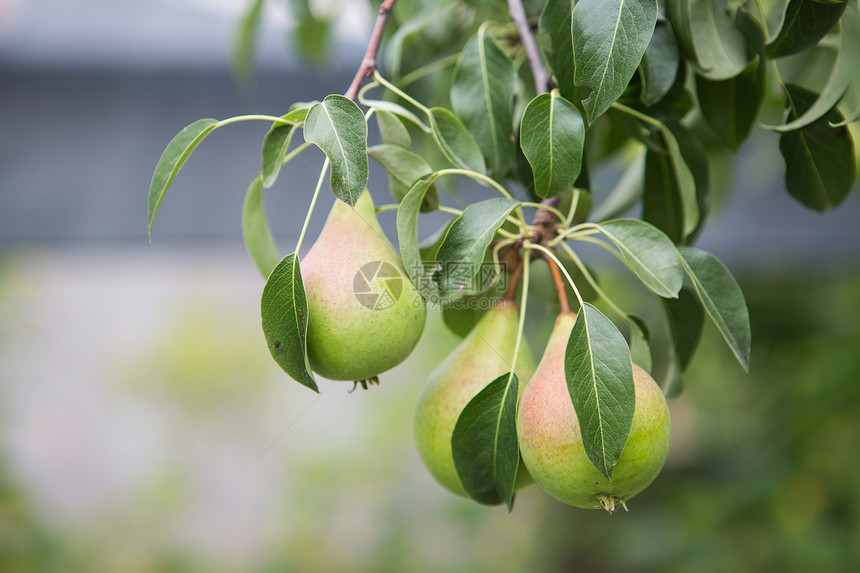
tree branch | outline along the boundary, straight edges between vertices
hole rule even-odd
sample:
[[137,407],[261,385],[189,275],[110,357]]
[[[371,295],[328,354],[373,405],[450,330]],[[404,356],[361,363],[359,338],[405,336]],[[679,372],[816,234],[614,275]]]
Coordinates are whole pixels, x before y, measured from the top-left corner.
[[391,11],[397,0],[384,0],[380,6],[374,28],[364,56],[360,66],[349,88],[344,95],[348,98],[354,101],[364,79],[371,77],[377,68],[377,57],[384,29]]
[[[535,243],[545,246],[557,235],[558,220],[556,215],[551,211],[547,209],[537,209],[533,220],[534,234],[531,239]],[[560,201],[560,197],[551,197],[541,201],[541,205],[557,208]]]
[[529,60],[538,95],[549,91],[550,81],[550,77],[545,68],[530,28],[524,8],[521,0],[508,0],[508,4],[509,14],[516,25],[520,38]]

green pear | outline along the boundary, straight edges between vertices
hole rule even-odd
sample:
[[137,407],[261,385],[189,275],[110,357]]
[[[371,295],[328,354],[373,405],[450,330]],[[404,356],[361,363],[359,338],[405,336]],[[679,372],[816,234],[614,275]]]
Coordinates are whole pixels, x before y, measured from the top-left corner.
[[[437,481],[451,492],[464,497],[468,497],[458,477],[453,460],[451,440],[456,423],[465,406],[489,383],[511,370],[510,361],[514,354],[519,322],[518,306],[515,301],[504,300],[488,311],[454,350],[431,374],[417,402],[414,428],[419,453],[425,465]],[[515,372],[519,378],[519,395],[534,371],[535,362],[526,342],[522,340]],[[517,480],[517,489],[533,483],[521,465]]]
[[551,496],[567,504],[584,508],[604,507],[611,513],[619,503],[626,509],[626,501],[643,490],[656,478],[664,464],[669,450],[671,429],[669,410],[662,392],[649,374],[633,363],[633,371],[636,403],[628,440],[613,471],[612,480],[608,480],[595,468],[584,449],[578,422],[565,379],[564,360],[568,340],[577,316],[572,312],[559,315],[543,356],[520,401],[517,423],[518,438],[523,462],[536,483]]
[[312,371],[330,380],[361,381],[372,380],[379,374],[399,364],[412,352],[423,332],[426,316],[424,301],[404,270],[400,257],[381,229],[370,194],[365,190],[353,208],[340,200],[336,201],[318,238],[300,264],[308,305],[307,350]]

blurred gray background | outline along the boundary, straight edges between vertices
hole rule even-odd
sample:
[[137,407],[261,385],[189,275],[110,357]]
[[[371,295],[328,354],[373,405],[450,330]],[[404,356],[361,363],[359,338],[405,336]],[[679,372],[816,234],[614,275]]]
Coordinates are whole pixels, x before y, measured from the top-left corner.
[[[166,143],[184,126],[201,117],[223,118],[252,113],[282,115],[290,104],[344,91],[356,67],[373,18],[365,2],[320,3],[351,11],[338,21],[336,48],[326,68],[309,69],[291,52],[289,11],[279,3],[269,3],[258,50],[256,82],[239,86],[229,70],[230,51],[236,22],[244,3],[240,0],[184,0],[140,2],[129,0],[82,0],[72,3],[48,0],[2,0],[0,8],[0,250],[22,245],[141,245],[145,243],[145,203],[152,170]],[[808,212],[785,194],[778,176],[781,162],[774,135],[760,130],[741,152],[736,171],[725,174],[735,192],[730,203],[720,208],[699,244],[731,262],[765,253],[776,259],[799,257],[814,263],[821,252],[849,256],[860,242],[860,199],[855,192],[841,209],[823,216]],[[259,169],[259,146],[267,128],[263,122],[248,122],[221,129],[197,149],[165,199],[154,228],[154,248],[182,244],[240,244],[240,211],[245,189]],[[267,198],[275,233],[286,249],[295,239],[304,214],[296,200],[315,183],[318,166],[310,153],[293,163]],[[370,182],[378,201],[386,200],[382,175]]]

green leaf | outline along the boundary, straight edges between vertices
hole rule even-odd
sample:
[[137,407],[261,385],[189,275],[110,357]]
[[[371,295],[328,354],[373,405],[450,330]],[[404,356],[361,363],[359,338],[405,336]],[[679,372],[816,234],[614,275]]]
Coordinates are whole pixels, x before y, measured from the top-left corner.
[[252,182],[247,191],[243,206],[242,217],[242,226],[244,242],[248,252],[263,277],[268,277],[272,270],[280,260],[279,255],[266,218],[264,205],[262,176],[258,175]]
[[545,5],[541,14],[539,22],[540,31],[549,36],[551,43],[551,51],[547,55],[559,90],[564,97],[572,101],[579,101],[574,80],[573,38],[571,33],[572,27],[572,16],[573,6],[571,0],[548,0]]
[[465,337],[487,312],[487,309],[481,307],[481,301],[488,301],[484,293],[474,295],[466,295],[456,300],[463,305],[442,305],[442,316],[445,326],[453,333],[461,338]]
[[687,287],[681,289],[677,299],[662,299],[663,307],[665,311],[670,332],[672,345],[682,371],[686,369],[689,364],[700,339],[704,324],[705,312],[695,293]]
[[694,105],[693,97],[691,93],[687,88],[687,72],[688,66],[684,61],[680,62],[674,82],[668,93],[659,101],[647,108],[647,113],[656,119],[664,122],[675,121],[679,121],[685,117],[693,109]]
[[663,232],[645,221],[624,218],[612,220],[599,224],[594,224],[618,249],[627,265],[647,287],[660,296],[668,298],[676,297],[683,284],[684,273],[674,244]]
[[218,120],[208,118],[198,120],[187,126],[170,141],[163,152],[155,168],[152,178],[148,196],[148,208],[147,215],[148,231],[151,237],[152,226],[155,216],[166,193],[176,176],[192,152],[201,141],[218,126]]
[[330,186],[335,195],[352,207],[364,191],[368,180],[367,137],[367,126],[364,115],[356,104],[344,96],[336,95],[328,95],[323,101],[312,106],[308,112],[304,126],[304,137],[307,142],[315,144],[323,150],[331,164]]
[[712,80],[697,74],[696,84],[698,97],[702,114],[710,126],[727,145],[736,151],[748,135],[757,117],[765,95],[765,68],[757,55],[738,76],[724,80]]
[[630,332],[630,342],[629,347],[632,361],[641,367],[645,371],[650,373],[653,365],[650,344],[650,331],[647,325],[643,319],[630,313],[627,317],[627,322]]
[[585,134],[585,127],[579,110],[571,103],[562,97],[556,89],[550,93],[539,95],[528,104],[522,116],[520,132],[520,144],[524,154],[532,169],[535,185],[534,189],[539,197],[555,197],[573,185],[581,171]]
[[696,292],[704,307],[739,362],[745,370],[749,370],[751,335],[748,309],[741,288],[724,264],[711,254],[691,247],[680,247],[679,252],[686,272],[691,280]]
[[706,149],[697,136],[679,123],[673,122],[667,124],[677,142],[683,160],[689,168],[693,176],[695,188],[695,197],[698,208],[698,223],[691,233],[687,233],[685,241],[691,244],[704,227],[710,206],[709,196],[710,192],[710,160]]
[[243,80],[249,79],[253,73],[254,48],[261,18],[264,0],[252,0],[238,25],[233,51],[233,69],[237,77]]
[[421,260],[426,261],[435,261],[435,256],[437,251],[453,222],[456,217],[452,217],[448,222],[440,227],[435,231],[421,241],[418,246]]
[[600,205],[590,214],[590,219],[598,222],[619,216],[627,211],[640,199],[642,192],[645,163],[645,146],[640,146],[634,153],[628,161],[621,177]]
[[[389,177],[390,192],[395,201],[400,202],[415,182],[419,179],[430,174],[433,170],[422,157],[405,148],[388,144],[382,144],[368,148],[367,154],[378,162],[385,170]],[[434,186],[430,192],[429,196],[425,198],[424,210],[435,210],[438,206],[438,193]]]
[[[499,277],[494,273],[506,271],[493,266],[493,276],[486,275],[482,278],[482,282],[479,287],[484,287],[483,292],[465,295],[454,300],[443,299],[439,300],[442,310],[442,318],[449,330],[458,336],[465,337],[487,312],[493,306],[503,298],[507,285],[503,277]],[[489,282],[498,278],[493,284]],[[489,255],[486,260],[490,261]]]
[[665,153],[650,148],[646,151],[643,196],[643,205],[642,218],[659,229],[669,237],[674,244],[682,244],[685,238],[684,227],[684,217],[680,189],[670,157]]
[[565,375],[569,392],[577,417],[586,454],[600,473],[610,480],[615,466],[626,444],[632,422],[635,405],[635,391],[630,353],[627,343],[614,324],[592,305],[585,303],[578,315],[569,339],[565,355]]
[[410,5],[410,16],[401,23],[393,34],[383,43],[386,54],[384,59],[390,68],[391,77],[399,77],[405,53],[409,44],[419,37],[431,26],[445,20],[453,12],[457,11],[461,6],[454,4],[437,4],[431,8],[421,11]]
[[377,109],[374,113],[376,117],[382,143],[399,146],[407,149],[411,149],[412,144],[410,135],[403,123],[394,113],[381,109]]
[[437,284],[442,295],[457,294],[468,290],[484,259],[486,251],[496,232],[514,208],[520,205],[518,201],[505,198],[492,198],[468,206],[452,225],[437,253],[436,259],[441,268],[433,273],[433,281]]
[[642,91],[639,99],[647,106],[651,106],[663,99],[673,86],[678,73],[680,56],[677,42],[669,20],[658,20],[653,35],[640,64],[639,70],[642,80]]
[[685,238],[697,228],[700,218],[696,192],[696,181],[685,160],[673,132],[667,126],[660,124],[659,138],[667,153],[649,148],[646,155],[644,197],[643,195],[643,218],[664,232],[676,244],[684,243]]
[[804,127],[817,120],[830,111],[840,100],[852,84],[860,90],[860,73],[856,70],[860,69],[860,10],[852,9],[845,14],[841,21],[841,46],[832,72],[818,99],[800,116],[793,120],[782,125],[774,126],[764,125],[766,128],[781,132],[786,132]]
[[674,32],[678,43],[679,50],[685,59],[694,63],[698,61],[693,34],[692,23],[692,13],[691,0],[666,0],[666,14]]
[[[837,108],[802,129],[784,133],[780,137],[779,147],[786,164],[786,188],[790,194],[808,208],[818,211],[825,211],[842,203],[850,192],[856,177],[856,166],[853,140],[850,131],[845,127],[830,127],[845,119]],[[789,110],[789,121],[801,116],[819,97],[814,93],[794,85],[786,85]]]
[[311,0],[291,0],[292,10],[292,15],[296,23],[291,36],[294,46],[303,59],[317,65],[322,65],[328,59],[333,20],[327,15],[321,15],[311,7]]
[[410,122],[423,131],[427,133],[431,133],[431,128],[424,123],[421,119],[401,105],[396,103],[383,100],[378,100],[364,99],[362,103],[368,107],[374,108],[377,112],[384,111],[404,119]]
[[511,372],[498,377],[477,394],[466,406],[459,416],[452,435],[452,451],[454,464],[461,483],[470,497],[481,504],[496,505],[504,502],[511,510],[515,491],[514,487],[519,463],[519,453],[516,429],[516,418],[518,387],[517,375]]
[[747,66],[747,51],[746,42],[740,29],[735,26],[729,14],[727,0],[691,0],[691,15],[692,31],[698,59],[698,73],[714,80],[728,79],[741,73]]
[[295,252],[283,258],[277,265],[269,276],[262,294],[261,305],[262,327],[270,352],[276,363],[295,380],[318,393],[319,391],[307,358],[306,338],[308,321],[308,313],[307,302],[302,280],[299,261]]
[[281,118],[288,123],[274,123],[264,138],[261,153],[263,184],[264,188],[270,188],[275,182],[284,164],[284,160],[295,132],[296,127],[302,123],[307,115],[309,108],[296,108],[285,115]]
[[481,173],[486,173],[486,165],[480,148],[461,120],[452,112],[445,108],[435,107],[430,110],[431,131],[438,146],[448,160],[457,167]]
[[[765,41],[770,42],[777,36],[784,23],[786,9],[790,0],[762,0],[760,7],[757,2],[749,7],[753,16],[757,18],[765,34]],[[763,14],[759,8],[763,9]]]
[[768,56],[773,59],[795,54],[817,44],[823,36],[829,32],[842,15],[848,3],[847,1],[822,2],[818,0],[791,0],[787,6],[782,28],[776,38],[766,46]]
[[836,127],[842,127],[860,121],[860,86],[855,90],[849,90],[842,102],[841,102],[844,107],[846,117],[843,121],[831,123],[831,126]]
[[678,397],[683,391],[684,386],[683,382],[681,365],[673,349],[670,347],[669,349],[666,368],[663,374],[662,379],[658,382],[662,389],[665,397],[669,399]]
[[451,102],[454,110],[475,139],[482,152],[490,171],[498,179],[509,171],[514,158],[513,127],[513,100],[516,83],[516,70],[509,59],[487,32],[485,23],[463,49],[454,72],[451,89]]
[[418,291],[426,298],[435,291],[435,284],[431,279],[428,271],[422,262],[418,237],[418,218],[421,207],[425,202],[425,196],[436,178],[432,175],[418,180],[407,193],[402,200],[398,208],[396,221],[399,249],[404,268]]
[[621,95],[637,69],[654,31],[657,15],[657,0],[579,0],[574,7],[572,18],[572,31],[575,68],[574,77],[576,85],[587,86],[592,91],[583,102],[589,124],[605,112]]

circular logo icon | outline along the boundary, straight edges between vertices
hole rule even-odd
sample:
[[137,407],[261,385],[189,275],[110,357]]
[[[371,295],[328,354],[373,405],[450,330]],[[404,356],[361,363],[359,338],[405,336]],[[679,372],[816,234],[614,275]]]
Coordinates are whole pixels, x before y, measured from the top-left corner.
[[362,305],[372,310],[384,310],[393,306],[401,296],[403,289],[403,279],[398,269],[393,265],[384,261],[372,261],[363,265],[355,274],[353,284],[353,291],[356,298]]

